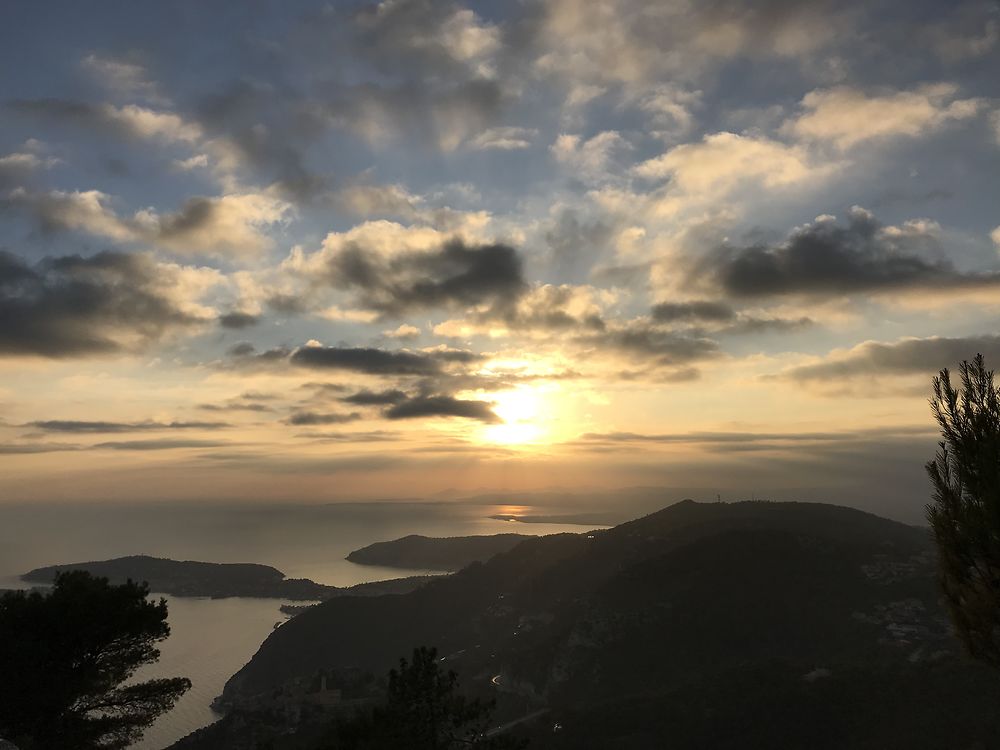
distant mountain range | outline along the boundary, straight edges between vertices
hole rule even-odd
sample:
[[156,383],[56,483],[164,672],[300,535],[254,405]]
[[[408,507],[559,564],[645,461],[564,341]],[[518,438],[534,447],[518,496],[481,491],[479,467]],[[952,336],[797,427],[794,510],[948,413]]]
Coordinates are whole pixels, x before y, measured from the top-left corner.
[[229,680],[219,703],[231,716],[177,745],[186,749],[231,747],[234,727],[278,748],[307,747],[304,731],[287,727],[253,730],[255,712],[319,675],[346,669],[382,675],[416,645],[436,645],[469,693],[498,698],[498,722],[539,715],[512,730],[532,737],[532,748],[907,748],[990,748],[1000,736],[1000,678],[963,658],[939,602],[934,553],[927,531],[851,509],[820,504],[752,502],[703,504],[685,501],[608,530],[523,539],[507,550],[404,595],[333,599],[308,609],[271,634],[250,662]]

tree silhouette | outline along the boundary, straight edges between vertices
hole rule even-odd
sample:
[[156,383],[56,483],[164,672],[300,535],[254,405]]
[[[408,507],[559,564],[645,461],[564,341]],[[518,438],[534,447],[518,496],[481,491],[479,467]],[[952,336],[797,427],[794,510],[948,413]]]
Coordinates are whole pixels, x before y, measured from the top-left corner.
[[964,362],[960,366],[961,388],[954,388],[947,368],[934,379],[931,407],[943,435],[935,458],[925,466],[934,485],[933,502],[927,506],[927,513],[937,545],[943,589],[957,633],[972,657],[1000,669],[1000,393],[994,382],[994,372],[986,369],[982,355],[978,354],[972,363]]
[[108,580],[79,570],[59,574],[50,593],[11,591],[0,597],[0,734],[26,750],[86,750],[90,748],[118,750],[137,740],[157,716],[169,709],[191,685],[186,678],[157,679],[125,685],[139,667],[156,661],[160,655],[154,644],[169,636],[166,601],[148,602],[148,586],[130,581],[121,585],[109,585]]
[[411,750],[452,750],[473,745],[484,750],[514,750],[524,747],[526,743],[506,736],[487,737],[487,730],[491,722],[493,703],[465,697],[457,692],[457,676],[453,671],[444,672],[439,667],[436,649],[421,647],[414,650],[411,662],[401,658],[399,668],[390,670],[385,704],[336,726],[334,743],[327,747],[348,750],[386,750],[404,748]]

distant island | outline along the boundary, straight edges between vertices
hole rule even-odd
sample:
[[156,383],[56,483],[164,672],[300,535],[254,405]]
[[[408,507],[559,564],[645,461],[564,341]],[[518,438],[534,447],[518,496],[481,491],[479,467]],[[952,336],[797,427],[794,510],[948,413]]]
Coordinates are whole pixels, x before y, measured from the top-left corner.
[[84,570],[94,575],[105,577],[115,585],[129,579],[147,582],[151,591],[183,597],[207,597],[216,598],[239,597],[272,598],[300,601],[326,600],[337,596],[376,596],[388,593],[406,593],[424,584],[431,577],[419,576],[340,587],[320,584],[308,579],[291,579],[275,567],[250,563],[216,563],[193,561],[181,561],[140,555],[112,559],[41,567],[24,574],[21,579],[28,582],[50,584],[58,573],[71,570]]
[[345,559],[359,564],[401,568],[452,571],[459,570],[474,562],[483,562],[501,553],[506,552],[525,540],[535,538],[529,535],[509,534],[436,538],[417,535],[411,535],[391,541],[375,543],[351,552]]

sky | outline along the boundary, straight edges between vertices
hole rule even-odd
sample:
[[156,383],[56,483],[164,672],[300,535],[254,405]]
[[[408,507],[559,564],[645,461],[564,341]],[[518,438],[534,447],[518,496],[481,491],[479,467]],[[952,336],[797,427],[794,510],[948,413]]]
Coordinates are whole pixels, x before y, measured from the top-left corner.
[[981,351],[993,365],[1000,361],[1000,9],[996,2],[768,0],[531,0],[461,4],[440,2],[133,2],[7,4],[0,39],[0,502],[110,499],[323,501],[636,486],[689,487],[728,497],[785,497],[848,503],[907,518],[919,515],[929,495],[923,468],[937,442],[927,403],[932,375]]

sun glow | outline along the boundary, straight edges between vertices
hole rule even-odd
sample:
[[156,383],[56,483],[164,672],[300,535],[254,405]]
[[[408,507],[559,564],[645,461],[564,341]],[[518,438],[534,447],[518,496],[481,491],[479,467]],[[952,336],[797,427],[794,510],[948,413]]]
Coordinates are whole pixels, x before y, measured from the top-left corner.
[[543,425],[543,394],[539,388],[519,388],[494,394],[491,399],[494,403],[493,410],[503,422],[499,424],[489,425],[484,428],[482,437],[485,442],[512,445],[529,444],[542,442],[548,432]]

